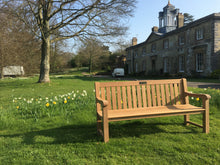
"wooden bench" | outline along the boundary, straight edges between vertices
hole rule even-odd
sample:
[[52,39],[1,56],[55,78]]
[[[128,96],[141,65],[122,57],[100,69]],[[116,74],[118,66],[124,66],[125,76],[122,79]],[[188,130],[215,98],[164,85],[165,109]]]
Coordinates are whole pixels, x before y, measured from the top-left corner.
[[[163,117],[168,116],[184,115],[184,122],[186,125],[191,124],[203,128],[203,132],[209,133],[209,102],[210,96],[206,94],[195,94],[187,92],[187,83],[186,79],[172,79],[168,80],[158,80],[136,81],[129,81],[107,82],[95,82],[96,97],[97,113],[97,130],[104,138],[104,142],[109,142],[109,122],[115,121],[128,120],[147,118]],[[203,124],[201,125],[194,123],[189,120],[189,114],[203,114]],[[202,99],[202,107],[197,107],[189,104],[189,96]]]

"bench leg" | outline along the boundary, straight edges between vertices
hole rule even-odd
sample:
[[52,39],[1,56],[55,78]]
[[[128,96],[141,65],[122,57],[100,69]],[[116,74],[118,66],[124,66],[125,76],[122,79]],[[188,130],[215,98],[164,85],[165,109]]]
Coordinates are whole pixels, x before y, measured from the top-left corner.
[[203,100],[203,107],[205,110],[205,112],[203,114],[203,132],[207,134],[209,133],[209,100],[207,99],[208,100]]
[[207,134],[209,133],[209,112],[207,111],[205,111],[203,115],[203,132]]
[[101,118],[97,113],[97,133],[100,135],[102,131],[102,122]]
[[188,123],[190,120],[190,115],[184,115],[184,124],[188,126],[190,124]]
[[104,137],[104,141],[105,143],[109,141],[109,125],[108,120],[104,120],[103,118],[103,128],[104,134],[103,132]]

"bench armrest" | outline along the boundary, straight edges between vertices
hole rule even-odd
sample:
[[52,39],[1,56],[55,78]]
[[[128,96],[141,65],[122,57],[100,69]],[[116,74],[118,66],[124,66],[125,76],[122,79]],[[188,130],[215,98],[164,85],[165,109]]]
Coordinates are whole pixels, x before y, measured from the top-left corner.
[[101,98],[100,97],[96,97],[96,102],[100,103],[103,107],[106,107],[108,105],[108,101]]
[[211,97],[211,96],[207,94],[199,94],[187,92],[185,92],[185,94],[186,96],[195,97],[207,100],[212,98]]

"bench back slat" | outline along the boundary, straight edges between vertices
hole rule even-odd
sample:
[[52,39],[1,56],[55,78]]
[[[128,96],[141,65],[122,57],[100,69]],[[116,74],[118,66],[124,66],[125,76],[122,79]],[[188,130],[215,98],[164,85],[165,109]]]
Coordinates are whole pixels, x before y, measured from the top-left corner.
[[111,94],[110,87],[106,87],[107,100],[109,104],[109,109],[112,109]]
[[153,83],[151,86],[152,98],[153,106],[156,106],[156,100],[155,89],[155,85]]
[[169,105],[170,103],[170,95],[169,88],[168,84],[165,84],[165,88],[166,98],[166,105]]
[[147,95],[148,107],[151,107],[152,106],[151,99],[150,86],[151,85],[147,85]]
[[122,99],[123,109],[127,109],[127,102],[126,93],[126,89],[123,85],[122,90]]
[[173,105],[175,101],[174,100],[174,91],[173,87],[174,89],[174,84],[170,84],[170,90],[171,102],[172,106]]
[[134,85],[132,85],[132,96],[133,104],[133,108],[137,108],[137,100],[136,93],[136,89]]
[[116,87],[112,87],[111,89],[112,93],[112,107],[113,109],[117,109],[116,101],[115,88]]
[[137,86],[137,93],[138,107],[142,108],[140,107],[142,107],[142,101],[141,90],[140,86],[141,85]]
[[178,84],[175,83],[174,86],[175,100],[176,101],[175,104],[179,104],[180,102],[179,97]]
[[121,89],[118,85],[117,90],[117,99],[118,109],[122,109],[122,104],[121,93]]
[[165,95],[164,88],[164,84],[159,85],[161,86],[161,91],[162,105],[165,106],[166,104]]
[[131,109],[132,108],[132,104],[131,93],[131,89],[129,85],[127,88],[127,95],[128,99],[127,97],[128,101],[128,108]]
[[147,107],[146,96],[146,86],[144,85],[141,86],[142,92],[142,96],[143,100],[142,98],[143,102],[143,107]]
[[[183,94],[187,89],[186,79],[176,79],[174,80],[153,80],[141,81],[111,82],[96,82],[95,85],[96,92],[96,96],[108,101],[108,108],[112,110],[123,109],[133,109],[145,107],[150,107],[170,105],[177,104],[187,104],[188,102],[187,97],[183,96]],[[97,103],[97,111],[102,109]]]
[[159,84],[156,85],[157,101],[157,105],[160,106],[161,106],[161,101],[160,88]]

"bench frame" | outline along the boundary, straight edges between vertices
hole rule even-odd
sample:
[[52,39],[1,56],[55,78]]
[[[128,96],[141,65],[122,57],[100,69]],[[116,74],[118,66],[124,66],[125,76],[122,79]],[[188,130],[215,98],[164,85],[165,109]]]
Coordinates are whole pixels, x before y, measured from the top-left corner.
[[[159,80],[130,81],[104,82],[95,82],[96,95],[97,123],[97,132],[103,136],[105,143],[109,141],[109,122],[115,121],[128,120],[160,117],[171,116],[184,115],[184,124],[187,125],[191,124],[203,128],[203,133],[209,133],[209,102],[210,96],[206,94],[197,94],[191,93],[187,91],[187,82],[185,78],[181,79]],[[190,121],[190,114],[203,114],[203,124],[201,125]],[[193,97],[202,99],[202,107],[196,107],[189,104],[189,97]],[[176,102],[179,101],[180,105]]]

